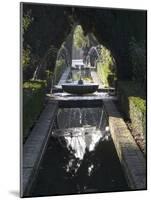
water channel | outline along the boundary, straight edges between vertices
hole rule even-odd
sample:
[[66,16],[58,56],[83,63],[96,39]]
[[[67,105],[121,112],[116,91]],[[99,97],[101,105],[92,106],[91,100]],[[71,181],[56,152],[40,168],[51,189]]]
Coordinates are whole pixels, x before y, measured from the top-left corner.
[[57,195],[104,192],[121,191],[129,190],[127,183],[125,178],[109,131],[108,122],[104,109],[99,107],[89,108],[84,107],[80,108],[59,108],[54,128],[50,137],[47,148],[36,179],[33,185],[31,195],[34,196],[40,196]]

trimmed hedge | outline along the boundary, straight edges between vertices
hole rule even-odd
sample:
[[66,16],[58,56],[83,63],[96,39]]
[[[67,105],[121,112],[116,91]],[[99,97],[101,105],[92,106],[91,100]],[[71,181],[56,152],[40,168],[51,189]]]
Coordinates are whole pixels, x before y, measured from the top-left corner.
[[146,118],[146,104],[145,100],[144,100],[139,97],[129,97],[129,113],[132,124],[132,127],[135,132],[139,134],[143,134],[143,135],[145,134]]
[[30,129],[33,125],[40,113],[43,107],[44,103],[45,91],[46,85],[46,81],[42,81],[40,80],[38,81],[32,81],[24,82],[23,87],[23,142],[25,142],[25,141],[28,136]]
[[132,125],[132,129],[137,133],[143,135],[145,135],[146,129],[146,107],[145,92],[140,84],[133,81],[129,82],[124,81],[126,82],[119,82],[118,87],[118,89],[119,99],[122,110],[127,118],[131,120]]

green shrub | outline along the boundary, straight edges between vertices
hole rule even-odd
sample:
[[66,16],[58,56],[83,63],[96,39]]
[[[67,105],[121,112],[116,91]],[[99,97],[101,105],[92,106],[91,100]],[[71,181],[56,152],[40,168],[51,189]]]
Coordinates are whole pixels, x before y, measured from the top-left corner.
[[145,131],[146,121],[146,107],[145,92],[146,91],[142,90],[141,84],[133,81],[126,82],[126,81],[124,82],[119,82],[118,87],[119,100],[122,110],[124,113],[126,118],[130,119],[132,124],[132,127],[135,132],[139,134],[145,134],[146,130]]
[[31,13],[32,15],[31,10],[28,10],[26,14],[24,14],[23,19],[22,23],[23,21],[23,30],[24,32],[28,30],[32,23],[32,22],[34,19],[31,15]]
[[39,89],[43,89],[46,85],[46,81],[42,80],[31,80],[33,81],[24,82],[23,87],[25,89],[29,89],[33,91]]
[[97,64],[97,71],[99,78],[104,86],[105,87],[110,87],[114,86],[114,82],[116,79],[116,64],[114,59],[113,56],[112,56],[110,51],[102,45],[101,44],[100,55],[100,60]]
[[40,81],[40,80],[38,81],[29,81],[24,83],[23,86],[23,139],[24,143],[25,141],[28,136],[30,129],[33,125],[41,111],[43,107],[44,101],[45,92],[46,82],[44,81]]
[[139,134],[144,134],[145,132],[145,125],[146,119],[145,121],[146,113],[146,105],[145,100],[144,100],[139,97],[129,97],[129,113],[132,124],[132,127],[135,132]]
[[30,48],[25,48],[27,49],[23,49],[23,59],[22,60],[23,68],[27,68],[25,67],[28,66],[31,60],[31,52]]
[[33,75],[36,69],[38,62],[39,61],[38,56],[34,55],[32,52],[32,50],[30,46],[28,44],[27,46],[24,50],[23,48],[22,60],[22,64],[23,76],[23,80],[26,81],[27,81],[33,78]]
[[138,42],[134,39],[136,38],[132,38],[129,44],[129,54],[132,65],[133,76],[133,80],[141,82],[143,84],[145,84],[146,80],[146,46],[144,41]]
[[77,25],[75,28],[73,36],[73,43],[76,48],[81,48],[85,47],[88,42],[88,39],[85,35],[84,37],[84,33],[81,25]]

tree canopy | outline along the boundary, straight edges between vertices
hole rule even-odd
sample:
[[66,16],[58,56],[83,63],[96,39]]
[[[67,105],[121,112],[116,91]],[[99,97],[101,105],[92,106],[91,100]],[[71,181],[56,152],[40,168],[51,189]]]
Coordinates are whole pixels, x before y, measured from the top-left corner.
[[87,42],[87,38],[88,37],[84,36],[84,33],[81,25],[77,25],[75,28],[74,32],[73,37],[74,46],[78,48],[82,48],[86,46]]

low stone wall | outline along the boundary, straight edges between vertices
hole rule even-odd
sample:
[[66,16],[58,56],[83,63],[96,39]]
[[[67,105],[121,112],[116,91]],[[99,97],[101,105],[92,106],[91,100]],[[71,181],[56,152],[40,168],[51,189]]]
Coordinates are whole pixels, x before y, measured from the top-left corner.
[[108,116],[110,131],[116,150],[120,161],[122,166],[130,188],[134,190],[147,189],[146,174],[146,160],[143,154],[140,150],[131,134],[126,125],[120,114],[117,110],[115,105],[112,100],[103,100],[104,105]]
[[34,180],[37,174],[39,166],[46,148],[47,142],[51,133],[52,128],[56,115],[58,107],[58,106],[59,105],[54,102],[52,102],[47,104],[35,126],[31,132],[29,136],[21,150],[22,150],[22,154],[21,167],[21,197],[25,197],[28,196]]

